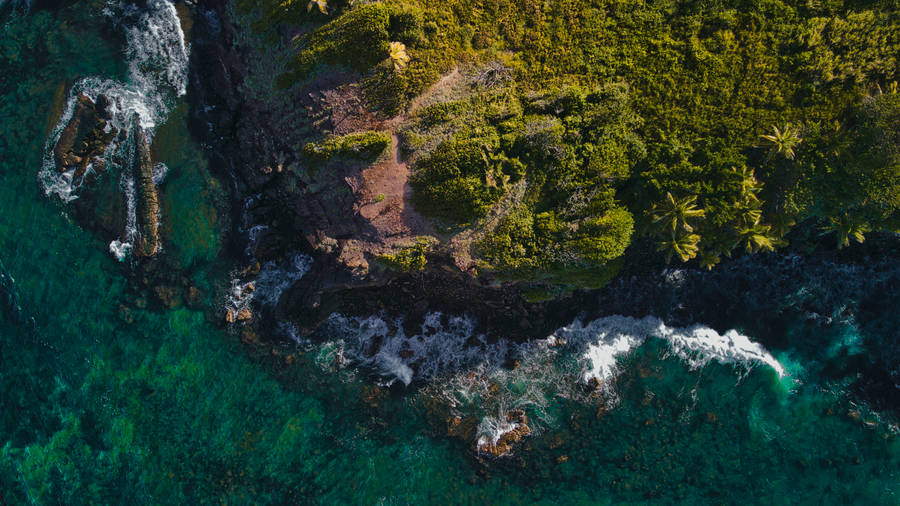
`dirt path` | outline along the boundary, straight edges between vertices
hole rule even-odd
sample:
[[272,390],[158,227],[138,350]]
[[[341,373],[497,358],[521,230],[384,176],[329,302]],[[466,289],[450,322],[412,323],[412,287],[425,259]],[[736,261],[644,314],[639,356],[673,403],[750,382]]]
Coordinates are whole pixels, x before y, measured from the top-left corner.
[[408,165],[402,158],[399,151],[399,141],[396,134],[392,134],[391,152],[387,159],[361,172],[362,185],[359,191],[359,214],[371,223],[380,239],[388,245],[392,245],[398,241],[414,236],[431,234],[432,230],[426,219],[413,209],[409,202],[412,191],[408,181],[409,175]]
[[[365,168],[353,180],[352,186],[355,194],[355,212],[369,224],[363,234],[352,239],[341,240],[341,261],[349,266],[365,270],[372,255],[388,253],[399,247],[410,244],[415,237],[426,235],[435,236],[435,232],[427,220],[413,208],[410,202],[412,189],[409,183],[410,169],[400,152],[398,139],[395,130],[406,121],[406,115],[401,115],[379,124],[356,108],[344,115],[336,114],[338,107],[332,107],[333,119],[339,116],[340,133],[350,133],[343,130],[359,130],[362,124],[367,124],[369,129],[389,130],[391,134],[390,153],[373,166]],[[455,88],[462,85],[465,77],[457,68],[444,76],[427,91],[413,101],[409,108],[409,114],[434,102],[444,100],[453,95]],[[350,104],[348,97],[329,97],[336,104]],[[344,127],[346,122],[352,127]]]

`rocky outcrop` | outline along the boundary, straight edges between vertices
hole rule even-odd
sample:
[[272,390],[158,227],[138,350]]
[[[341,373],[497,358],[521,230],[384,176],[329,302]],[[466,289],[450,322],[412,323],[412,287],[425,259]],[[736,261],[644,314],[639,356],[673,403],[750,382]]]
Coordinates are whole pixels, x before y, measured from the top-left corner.
[[495,439],[489,438],[480,439],[477,445],[477,452],[482,455],[486,455],[492,457],[501,457],[509,454],[515,445],[525,437],[531,434],[531,430],[528,424],[528,418],[523,410],[517,409],[507,412],[506,417],[506,423],[503,430]]
[[102,156],[117,134],[117,130],[107,123],[111,118],[109,111],[110,102],[105,95],[99,95],[95,104],[88,96],[81,94],[76,99],[72,118],[62,131],[58,142],[54,149],[53,155],[58,170],[64,172],[75,169],[74,178],[79,179],[84,176],[89,166],[93,165],[95,171],[100,173],[105,167]]
[[140,125],[140,118],[136,113],[132,119],[132,129],[134,137],[134,144],[133,171],[137,200],[136,204],[138,237],[134,249],[136,256],[141,257],[149,257],[154,255],[160,250],[160,241],[158,221],[159,211],[159,203],[156,186],[153,179],[153,163],[150,156],[150,152],[146,137]]
[[[191,123],[193,133],[207,146],[212,168],[219,170],[232,182],[234,254],[242,256],[248,251],[251,261],[278,261],[300,250],[316,257],[311,269],[295,286],[285,291],[273,314],[255,315],[255,322],[290,321],[304,334],[310,334],[333,312],[365,316],[382,312],[396,316],[404,315],[406,324],[414,328],[429,311],[472,315],[486,333],[507,334],[512,328],[520,338],[543,337],[576,316],[578,305],[568,301],[534,305],[523,298],[520,286],[460,271],[451,258],[434,254],[423,272],[403,273],[389,270],[374,261],[378,255],[391,252],[392,246],[430,233],[404,202],[408,190],[396,140],[389,154],[373,166],[345,161],[312,167],[297,149],[330,133],[338,135],[360,130],[390,130],[392,123],[366,110],[359,96],[358,75],[339,71],[324,73],[299,86],[285,90],[259,89],[247,94],[247,76],[256,71],[258,54],[250,47],[238,47],[228,11],[217,1],[204,3],[194,25],[191,56],[193,77],[190,81]],[[252,227],[264,229],[249,240]],[[230,319],[238,321],[236,309]]]
[[417,334],[419,326],[429,312],[437,311],[449,314],[472,316],[476,324],[476,331],[491,336],[496,335],[511,336],[522,340],[547,337],[562,325],[571,322],[581,311],[584,294],[577,292],[563,298],[534,303],[525,300],[518,285],[494,283],[486,277],[474,278],[448,265],[449,260],[431,255],[423,272],[405,273],[383,272],[369,278],[368,284],[352,276],[337,259],[327,255],[320,255],[309,272],[299,282],[284,293],[274,315],[276,319],[291,321],[302,334],[312,334],[319,324],[335,312],[350,316],[368,316],[382,313],[393,316],[403,316],[404,326],[409,335]]

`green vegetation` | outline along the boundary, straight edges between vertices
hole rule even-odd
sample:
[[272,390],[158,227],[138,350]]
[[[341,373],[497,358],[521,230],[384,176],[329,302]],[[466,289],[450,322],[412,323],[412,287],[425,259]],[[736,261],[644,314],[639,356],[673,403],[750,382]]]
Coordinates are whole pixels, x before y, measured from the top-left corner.
[[410,273],[423,271],[427,263],[426,255],[431,250],[433,243],[427,238],[419,238],[411,245],[400,249],[396,253],[380,255],[377,260],[389,268],[397,271]]
[[316,143],[308,143],[303,150],[304,157],[309,161],[323,163],[337,157],[368,162],[374,161],[391,146],[391,136],[386,132],[377,132],[371,131],[348,134],[344,136],[333,136]]
[[[778,346],[786,366],[804,369],[805,388],[792,390],[761,366],[735,381],[733,366],[712,363],[696,374],[655,339],[620,362],[620,405],[597,416],[604,399],[583,402],[531,387],[536,366],[541,384],[575,381],[581,363],[559,348],[551,360],[495,370],[488,396],[473,390],[470,413],[496,415],[491,399],[544,391],[552,403],[528,416],[546,426],[506,459],[478,464],[470,452],[474,441],[447,438],[447,413],[434,395],[449,379],[399,394],[346,367],[340,341],[300,347],[284,338],[262,339],[251,326],[222,330],[221,303],[234,265],[219,253],[230,226],[217,204],[226,190],[210,179],[198,146],[189,145],[180,108],[156,131],[154,148],[172,169],[162,192],[168,253],[177,255],[201,294],[204,310],[161,310],[135,277],[147,274],[109,258],[104,237],[92,234],[40,193],[35,179],[46,137],[66,96],[66,85],[83,76],[124,77],[120,46],[98,28],[106,1],[91,0],[21,16],[0,23],[0,174],[0,260],[0,504],[480,504],[701,503],[746,496],[761,502],[831,502],[877,504],[897,495],[900,446],[892,425],[839,385],[854,382],[868,343],[890,342],[894,311],[891,283],[864,283],[867,298],[846,297],[869,336],[803,323],[816,291],[792,302],[738,308],[746,315],[777,314],[795,348]],[[601,286],[624,260],[620,255],[629,229],[652,234],[669,200],[685,204],[675,232],[701,234],[699,260],[713,262],[706,244],[738,238],[736,227],[747,230],[747,244],[760,245],[758,226],[779,238],[796,222],[811,216],[830,244],[860,241],[870,228],[895,227],[898,95],[882,82],[883,93],[854,81],[832,88],[840,129],[831,121],[792,116],[799,104],[774,110],[731,146],[717,135],[696,136],[676,127],[680,113],[652,114],[644,85],[588,82],[535,84],[522,55],[495,65],[500,29],[537,40],[546,29],[528,20],[539,15],[550,25],[564,22],[553,3],[459,2],[432,2],[423,17],[423,33],[454,46],[468,37],[473,48],[446,57],[470,63],[459,93],[412,111],[399,132],[414,171],[446,145],[475,145],[471,174],[496,190],[495,203],[466,215],[476,226],[465,229],[451,213],[433,214],[452,228],[483,231],[474,247],[484,263],[536,280],[524,294],[531,300],[553,299],[573,287]],[[855,76],[896,55],[889,39],[876,49],[836,42],[806,55],[803,65],[837,76]],[[268,36],[288,20],[308,31],[331,19],[304,0],[280,8]],[[658,16],[624,2],[609,20],[626,37],[637,15],[649,27],[685,20]],[[761,138],[788,123],[796,128],[795,158],[775,157]],[[880,28],[875,22],[860,30],[841,29],[842,12],[830,1],[828,39],[865,40]],[[679,167],[684,175],[700,167],[700,191],[690,191],[683,179],[661,177],[660,167]],[[413,246],[396,254],[403,268],[423,266],[428,250]],[[401,77],[422,68],[423,46],[404,42],[411,58]],[[612,4],[597,14],[574,12],[581,30],[593,30]],[[548,68],[573,56],[551,44]],[[763,318],[748,333],[765,337],[772,320]],[[742,124],[737,112],[714,120],[725,126]],[[258,71],[244,82],[244,93],[267,77]],[[330,0],[328,12],[338,16],[349,2]],[[268,90],[253,89],[247,100],[269,100]],[[672,141],[662,141],[653,130],[672,127]],[[621,51],[613,35],[595,44]],[[253,9],[274,8],[280,3],[248,1]],[[621,52],[623,74],[631,57]],[[263,70],[281,66],[272,58]]]
[[[357,73],[370,106],[387,117],[406,112],[409,117],[398,133],[413,164],[414,205],[455,233],[468,228],[476,232],[471,253],[481,266],[525,279],[555,278],[564,271],[601,268],[624,253],[635,234],[654,236],[663,257],[713,266],[733,251],[766,252],[788,244],[791,227],[806,220],[841,246],[864,239],[867,231],[900,229],[900,142],[900,99],[897,94],[900,11],[895,0],[809,2],[797,0],[656,1],[638,5],[617,0],[541,2],[518,0],[463,1],[397,0],[335,6],[329,18],[314,12],[302,18],[314,28],[295,40],[297,54],[279,84],[305,83],[318,72],[336,66]],[[463,76],[441,84],[440,96],[409,110],[410,102],[455,68]]]
[[628,87],[620,82],[589,90],[574,86],[541,94],[523,95],[511,83],[471,98],[468,103],[437,104],[424,109],[404,133],[404,139],[417,138],[421,141],[412,181],[416,208],[458,226],[482,220],[481,228],[487,231],[474,245],[474,252],[485,267],[528,279],[555,278],[564,271],[599,268],[623,254],[635,229],[633,215],[617,200],[617,192],[629,175],[629,159],[643,157],[646,148],[633,131],[640,122],[630,106]]
[[418,207],[437,215],[460,221],[467,221],[484,215],[504,194],[512,177],[520,176],[521,163],[492,152],[499,140],[495,137],[454,139],[441,144],[433,154],[420,162],[411,183],[416,191],[414,201]]

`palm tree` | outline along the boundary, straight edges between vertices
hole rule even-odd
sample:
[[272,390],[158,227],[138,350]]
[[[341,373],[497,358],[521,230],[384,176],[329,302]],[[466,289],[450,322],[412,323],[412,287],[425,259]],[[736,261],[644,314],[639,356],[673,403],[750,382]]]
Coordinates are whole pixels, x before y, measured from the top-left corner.
[[839,217],[830,217],[830,224],[824,227],[824,230],[836,233],[838,241],[838,249],[849,246],[851,238],[860,244],[865,241],[865,233],[871,231],[871,226],[864,220],[858,217],[844,214]]
[[778,237],[772,236],[770,225],[754,224],[754,225],[741,228],[738,232],[739,236],[738,242],[743,245],[748,253],[755,253],[761,251],[769,252],[774,251],[775,248],[784,244]]
[[394,65],[395,71],[399,71],[406,66],[410,59],[407,53],[405,44],[398,42],[390,42],[389,48],[390,50],[390,58]]
[[680,230],[689,233],[693,232],[693,227],[688,223],[688,219],[701,218],[705,216],[705,211],[701,209],[697,209],[695,203],[698,196],[689,196],[681,199],[677,199],[669,192],[667,192],[666,198],[662,204],[654,205],[652,213],[653,222],[661,225],[663,231],[668,231],[673,235]]
[[741,192],[743,199],[747,202],[759,202],[759,200],[755,194],[762,190],[762,185],[757,181],[753,170],[745,166],[740,169],[733,167],[732,170],[737,177],[741,185]]
[[310,12],[314,6],[317,7],[322,14],[327,14],[327,0],[309,0],[307,7],[307,11]]
[[762,216],[762,211],[758,207],[752,206],[740,206],[738,209],[737,222],[741,228],[754,226],[760,223]]
[[778,238],[784,238],[796,223],[795,219],[791,216],[782,212],[781,213],[777,213],[772,224],[772,231]]
[[777,126],[773,126],[774,135],[761,135],[761,137],[769,141],[772,145],[772,151],[783,154],[787,159],[792,160],[795,156],[794,148],[798,146],[802,140],[789,122],[780,130]]
[[662,240],[658,247],[658,251],[664,251],[667,253],[666,262],[671,262],[672,256],[676,255],[680,258],[682,262],[686,262],[691,259],[697,256],[699,249],[697,245],[701,238],[698,234],[684,233],[677,236],[674,232],[668,240]]

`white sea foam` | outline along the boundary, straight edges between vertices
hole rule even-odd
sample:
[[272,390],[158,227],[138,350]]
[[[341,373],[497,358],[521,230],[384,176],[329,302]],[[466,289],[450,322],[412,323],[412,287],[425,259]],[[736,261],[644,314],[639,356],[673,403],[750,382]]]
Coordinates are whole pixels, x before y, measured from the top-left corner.
[[723,364],[733,364],[748,369],[757,364],[769,365],[781,378],[786,374],[785,369],[764,347],[731,329],[723,335],[706,326],[696,325],[684,328],[668,327],[659,318],[649,317],[638,319],[616,315],[595,320],[585,325],[578,321],[557,331],[554,335],[557,339],[565,339],[567,347],[587,347],[581,357],[586,363],[581,380],[587,382],[594,380],[602,382],[615,376],[619,358],[644,343],[647,338],[652,337],[665,340],[674,354],[686,361],[692,368],[699,368],[714,360]]
[[382,317],[356,318],[332,315],[328,327],[332,338],[321,347],[338,351],[328,355],[345,367],[362,367],[384,378],[385,383],[423,381],[430,394],[440,398],[457,416],[481,419],[476,438],[477,448],[496,443],[502,435],[516,428],[515,422],[507,421],[505,414],[516,408],[528,412],[530,430],[535,434],[554,423],[553,410],[548,409],[556,398],[578,399],[599,398],[610,408],[620,402],[613,379],[620,373],[621,359],[652,338],[665,340],[672,355],[684,360],[692,369],[702,367],[712,361],[735,365],[746,371],[758,364],[769,366],[780,376],[787,374],[781,364],[759,344],[733,330],[722,334],[700,324],[684,328],[669,327],[656,317],[637,318],[613,316],[598,319],[585,324],[577,320],[545,339],[516,344],[502,339],[492,343],[474,332],[475,323],[467,318],[431,313],[426,317],[419,333],[407,337],[400,320],[389,321]]
[[486,447],[496,445],[503,436],[514,431],[520,427],[520,423],[513,421],[507,421],[505,416],[487,416],[481,420],[476,432],[477,436],[476,448],[481,452]]
[[[263,307],[275,307],[284,291],[304,276],[309,270],[312,264],[312,258],[301,253],[293,253],[286,259],[280,262],[270,261],[263,264],[258,275],[253,280],[244,280],[240,278],[232,279],[230,289],[225,302],[225,307],[236,314],[245,309],[249,309],[254,302]],[[288,323],[283,323],[281,328],[290,337],[295,340],[299,340],[296,330]]]
[[[104,12],[125,37],[125,55],[129,68],[127,83],[98,77],[81,78],[72,86],[60,120],[53,130],[45,146],[39,177],[46,195],[55,195],[66,203],[77,198],[84,178],[75,178],[74,169],[61,173],[56,165],[53,153],[63,131],[72,118],[79,95],[83,94],[95,102],[101,93],[111,101],[106,132],[114,128],[120,133],[105,149],[101,156],[107,171],[121,171],[121,188],[126,193],[126,229],[121,237],[110,243],[110,252],[122,261],[131,249],[135,233],[136,212],[130,171],[122,171],[123,166],[128,168],[133,148],[132,118],[136,114],[147,141],[152,140],[154,128],[163,122],[178,98],[186,93],[188,69],[188,50],[174,4],[168,0],[149,0],[143,10],[130,3],[112,4]],[[154,169],[154,182],[158,184],[166,176],[162,166]],[[86,174],[95,169],[89,164]]]
[[418,334],[407,336],[399,321],[389,322],[378,316],[366,318],[350,318],[333,314],[329,320],[329,329],[342,345],[344,357],[352,363],[365,366],[377,371],[391,383],[398,380],[408,386],[415,379],[430,380],[468,368],[491,364],[500,365],[508,355],[509,343],[504,340],[489,344],[484,335],[474,333],[474,322],[467,317],[447,316],[434,311],[426,316]]
[[282,262],[269,261],[262,265],[260,272],[255,281],[254,299],[264,306],[276,306],[283,292],[306,274],[312,264],[312,258],[301,253],[294,253],[288,257],[286,261]]
[[[167,0],[148,0],[146,10],[142,11],[133,4],[127,3],[120,7],[123,13],[110,8],[110,16],[135,16],[139,21],[122,27],[128,44],[125,49],[129,71],[129,81],[139,90],[148,91],[147,98],[151,99],[150,105],[157,111],[166,110],[171,106],[171,96],[183,96],[187,89],[188,48],[174,4]],[[149,122],[152,116],[146,122],[142,117],[142,127],[149,129],[155,128],[155,124]]]
[[329,320],[330,331],[342,343],[345,357],[354,363],[377,370],[390,381],[398,380],[408,385],[414,379],[429,380],[463,371],[467,373],[479,369],[480,374],[487,372],[494,374],[503,369],[502,365],[512,359],[518,360],[521,368],[537,357],[564,352],[582,365],[578,380],[587,384],[593,380],[602,383],[617,376],[619,359],[643,344],[648,337],[666,340],[673,354],[681,358],[693,368],[699,368],[713,360],[725,364],[732,364],[748,369],[757,364],[769,365],[782,378],[786,370],[764,347],[733,330],[720,334],[707,326],[697,325],[685,328],[668,327],[659,318],[649,317],[639,319],[622,316],[612,316],[598,319],[586,324],[577,321],[558,330],[545,340],[517,345],[503,339],[489,344],[483,335],[475,334],[473,321],[464,317],[448,316],[435,312],[427,315],[418,334],[411,336],[405,334],[400,321],[389,322],[378,316],[366,318],[349,318],[335,314]]
[[154,185],[158,186],[163,183],[168,175],[169,170],[167,165],[163,163],[156,163],[153,168],[152,178]]
[[786,374],[786,369],[763,346],[734,330],[729,330],[724,334],[720,334],[714,330],[704,326],[697,325],[683,329],[674,329],[663,326],[663,333],[660,337],[667,341],[674,353],[690,364],[694,368],[704,367],[711,359],[724,364],[734,364],[748,369],[758,364],[770,366],[782,379]]
[[125,260],[133,247],[133,244],[121,241],[117,239],[113,241],[109,244],[109,250],[111,254],[121,262]]

